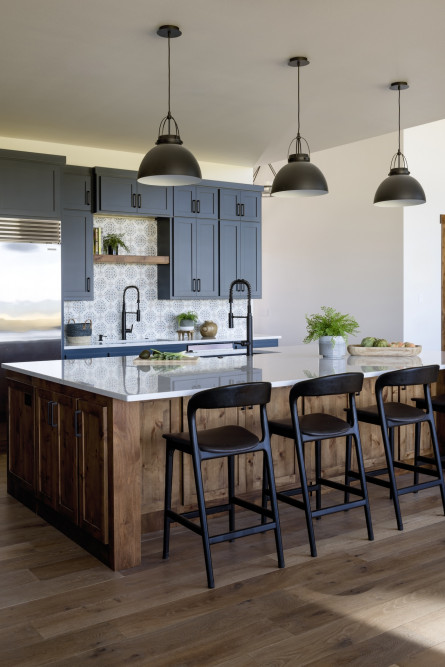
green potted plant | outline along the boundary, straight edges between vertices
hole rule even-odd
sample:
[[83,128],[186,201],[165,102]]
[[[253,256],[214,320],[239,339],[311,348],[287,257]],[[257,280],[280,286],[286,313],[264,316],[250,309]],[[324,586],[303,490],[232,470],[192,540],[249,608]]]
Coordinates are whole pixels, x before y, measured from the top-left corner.
[[321,306],[321,313],[309,315],[306,315],[307,330],[307,334],[303,341],[305,344],[319,339],[319,351],[322,356],[332,358],[340,358],[345,356],[348,336],[356,334],[359,330],[359,326],[355,318],[348,314],[342,314],[331,307]]
[[128,253],[129,251],[127,246],[119,234],[110,233],[103,237],[103,241],[104,249],[108,248],[107,249],[108,254],[113,255],[117,255],[119,247],[124,248]]
[[195,323],[198,319],[198,315],[193,311],[188,311],[180,314],[175,317],[177,321],[179,330],[188,331],[194,331]]

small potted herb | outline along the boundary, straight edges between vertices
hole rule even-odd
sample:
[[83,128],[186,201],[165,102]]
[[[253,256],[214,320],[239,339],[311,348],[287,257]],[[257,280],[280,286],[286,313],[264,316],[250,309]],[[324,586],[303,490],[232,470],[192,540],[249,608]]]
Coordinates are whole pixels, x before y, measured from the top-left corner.
[[195,321],[196,323],[198,319],[198,315],[192,311],[188,311],[180,314],[175,317],[177,321],[179,330],[186,331],[193,331],[195,326]]
[[123,240],[119,235],[112,233],[108,233],[103,239],[104,249],[108,249],[107,251],[109,255],[117,255],[119,247],[124,248],[129,253],[129,249]]
[[322,313],[306,315],[307,330],[307,334],[303,341],[305,344],[319,339],[319,351],[322,356],[332,358],[340,358],[345,356],[348,336],[356,334],[359,330],[359,326],[355,318],[348,314],[342,314],[331,307],[321,306]]

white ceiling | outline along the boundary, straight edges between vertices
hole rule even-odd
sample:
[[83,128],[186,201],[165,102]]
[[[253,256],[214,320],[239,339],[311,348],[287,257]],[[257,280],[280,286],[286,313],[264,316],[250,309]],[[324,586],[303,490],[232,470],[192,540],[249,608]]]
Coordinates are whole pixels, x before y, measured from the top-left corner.
[[155,35],[161,24],[177,24],[184,36],[172,41],[172,112],[179,124],[184,144],[200,160],[251,166],[285,159],[290,139],[296,134],[297,70],[286,66],[289,56],[306,55],[312,63],[301,71],[301,131],[314,151],[394,131],[397,126],[397,94],[388,90],[390,81],[407,80],[411,87],[402,94],[402,127],[410,127],[445,118],[445,38],[445,0],[234,0],[0,0],[0,135],[144,153],[155,143],[159,123],[167,110],[167,41]]

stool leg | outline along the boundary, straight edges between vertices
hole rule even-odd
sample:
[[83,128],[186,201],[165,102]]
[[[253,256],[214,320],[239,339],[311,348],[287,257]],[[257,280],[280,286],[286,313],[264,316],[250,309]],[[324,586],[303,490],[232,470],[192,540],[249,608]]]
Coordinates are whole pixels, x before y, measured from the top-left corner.
[[263,458],[264,468],[267,472],[268,482],[268,486],[270,493],[271,510],[272,510],[275,526],[274,532],[278,562],[278,566],[281,568],[285,567],[284,559],[280,523],[274,477],[272,457],[270,449],[263,451]]
[[166,559],[169,557],[170,521],[167,511],[171,509],[172,487],[173,459],[175,450],[167,445],[166,454],[165,485],[164,519],[163,550],[163,558]]
[[207,579],[209,588],[214,588],[214,582],[213,571],[210,548],[207,518],[206,512],[204,492],[202,480],[201,466],[201,462],[196,460],[193,456],[193,462],[199,514],[200,519],[202,540],[206,567]]
[[295,440],[297,458],[299,469],[301,488],[308,534],[310,546],[311,556],[316,557],[317,553],[312,520],[312,514],[310,505],[310,501],[307,484],[307,479],[305,467],[303,447],[301,442],[299,440]]
[[[345,485],[349,487],[350,481],[349,472],[351,468],[351,436],[347,436],[346,439],[345,465]],[[345,491],[344,496],[344,504],[349,502],[350,495],[348,491]]]
[[[415,440],[414,461],[414,465],[416,468],[414,472],[414,484],[418,484],[419,478],[419,472],[417,468],[418,462],[418,458],[420,454],[420,443],[421,427],[421,423],[415,423]],[[414,493],[418,493],[418,491],[414,491]]]
[[[399,499],[398,496],[393,464],[394,438],[393,429],[387,429],[382,426],[382,435],[388,472],[390,480],[390,497],[393,501],[398,530],[403,530],[403,524],[400,511]],[[388,437],[388,431],[390,432]]]
[[[315,443],[315,466],[316,482],[317,486],[316,491],[316,508],[317,510],[321,509],[321,486],[320,482],[321,476],[321,440],[317,440]],[[318,521],[322,517],[316,517]]]
[[438,476],[440,483],[440,488],[443,508],[445,514],[445,491],[443,474],[442,467],[441,457],[438,443],[437,434],[435,426],[434,418],[431,418],[431,420],[428,420],[433,448],[433,453]]
[[[263,467],[262,490],[262,509],[266,511],[268,504],[268,498],[270,495],[270,482],[268,476],[267,464],[266,460],[266,456],[264,454],[263,459]],[[266,524],[266,516],[263,514],[261,518],[261,524]]]
[[367,527],[368,537],[370,541],[374,540],[373,528],[372,525],[367,487],[366,481],[361,442],[358,432],[354,437],[356,456],[362,492],[365,502],[364,508]]
[[227,456],[228,468],[228,481],[229,509],[229,530],[234,532],[235,528],[235,507],[233,502],[234,492],[234,456]]

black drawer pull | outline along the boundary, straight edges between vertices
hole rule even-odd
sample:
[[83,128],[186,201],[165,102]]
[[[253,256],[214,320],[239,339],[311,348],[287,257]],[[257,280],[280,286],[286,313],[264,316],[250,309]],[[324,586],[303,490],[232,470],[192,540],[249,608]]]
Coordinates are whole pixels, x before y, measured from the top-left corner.
[[79,438],[81,437],[81,433],[79,431],[79,417],[81,413],[81,410],[76,410],[74,413],[74,425],[75,437]]

